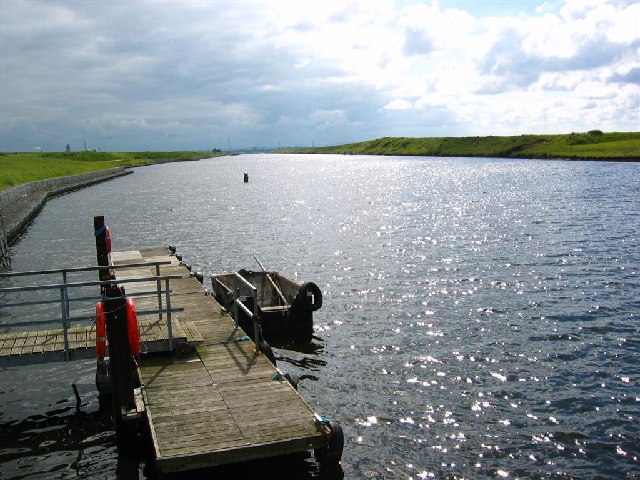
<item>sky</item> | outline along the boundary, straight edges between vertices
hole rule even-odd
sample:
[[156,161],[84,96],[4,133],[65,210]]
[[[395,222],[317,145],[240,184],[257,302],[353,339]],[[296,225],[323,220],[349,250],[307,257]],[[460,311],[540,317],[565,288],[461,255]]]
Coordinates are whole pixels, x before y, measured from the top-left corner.
[[419,137],[548,134],[590,131],[640,131],[640,3],[636,0],[321,0],[109,0],[0,0],[0,151],[63,151],[68,143],[74,151],[86,148],[108,151],[241,149],[343,144],[389,136]]

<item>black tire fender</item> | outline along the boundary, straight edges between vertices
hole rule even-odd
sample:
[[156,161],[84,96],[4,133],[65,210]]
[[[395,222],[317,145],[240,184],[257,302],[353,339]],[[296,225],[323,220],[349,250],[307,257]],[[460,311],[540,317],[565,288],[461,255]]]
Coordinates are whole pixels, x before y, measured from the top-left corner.
[[300,380],[298,376],[295,374],[286,373],[284,376],[289,382],[293,387],[296,391],[298,388],[299,380]]
[[294,303],[299,305],[308,310],[312,311],[316,311],[321,308],[323,300],[321,289],[313,282],[307,282],[302,285],[299,290],[294,301]]
[[260,350],[269,360],[275,367],[276,365],[276,361],[275,356],[272,349],[268,343],[267,344],[266,340],[262,340],[260,343]]
[[344,436],[341,424],[337,421],[329,421],[328,426],[330,434],[329,433],[329,438],[326,448],[314,449],[314,455],[318,461],[324,465],[330,466],[339,464],[341,459],[344,447]]

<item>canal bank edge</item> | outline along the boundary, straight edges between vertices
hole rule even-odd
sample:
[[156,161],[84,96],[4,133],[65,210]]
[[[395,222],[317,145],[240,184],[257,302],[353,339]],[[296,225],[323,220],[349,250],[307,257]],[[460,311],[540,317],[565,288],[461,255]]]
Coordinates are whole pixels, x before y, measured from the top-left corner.
[[31,182],[0,191],[0,235],[4,235],[8,244],[12,244],[28,224],[38,213],[49,199],[69,192],[132,173],[132,170],[123,167],[116,168]]

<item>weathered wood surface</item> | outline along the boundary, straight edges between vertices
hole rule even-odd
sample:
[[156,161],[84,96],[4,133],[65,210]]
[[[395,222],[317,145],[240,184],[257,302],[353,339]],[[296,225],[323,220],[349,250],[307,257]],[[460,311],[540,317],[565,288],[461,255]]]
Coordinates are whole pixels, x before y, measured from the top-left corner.
[[[95,323],[88,325],[77,325],[68,329],[69,350],[65,354],[64,333],[63,328],[33,331],[13,331],[0,334],[0,367],[26,365],[59,361],[95,358]],[[161,320],[157,315],[145,317],[140,314],[141,354],[172,350],[169,345],[169,335],[165,313]],[[126,293],[134,296],[138,313],[158,310],[157,281],[148,281],[125,284]],[[175,343],[187,342],[194,345],[202,341],[202,337],[196,326],[190,321],[184,325],[174,313],[172,321],[172,336]],[[169,287],[176,293],[187,292],[198,298],[204,295],[203,286],[194,278],[190,278],[186,274],[187,278]],[[118,269],[118,279],[137,278],[156,275],[155,267]],[[139,251],[115,253],[119,264],[141,263],[145,261]],[[163,270],[162,274],[181,273],[187,270],[173,257],[174,263]],[[157,258],[168,260],[168,250],[166,254]],[[184,305],[190,305],[188,300]],[[163,290],[166,285],[162,282]]]
[[[63,328],[56,329],[33,331],[17,331],[0,334],[0,367],[17,366],[52,362],[65,360]],[[95,324],[88,326],[76,326],[68,329],[69,350],[68,355],[71,360],[95,358]],[[168,350],[168,331],[165,323],[157,320],[142,320],[140,324],[141,340],[141,354]],[[173,326],[173,337],[178,342],[189,342],[197,344],[202,338],[198,331],[192,325],[184,326],[176,319]]]
[[[147,417],[155,451],[157,467],[163,472],[173,472],[304,451],[325,446],[327,441],[326,432],[316,425],[316,415],[293,387],[281,376],[265,355],[254,351],[254,345],[241,329],[236,329],[232,320],[212,297],[204,294],[204,288],[175,257],[170,257],[167,248],[142,250],[137,261],[147,261],[172,259],[172,265],[162,266],[161,274],[183,274],[183,280],[172,280],[172,307],[182,307],[185,311],[176,313],[174,317],[186,329],[200,336],[201,340],[193,357],[187,360],[176,360],[168,355],[140,356],[140,366]],[[128,251],[122,258],[117,253],[115,262],[131,261],[136,255]]]

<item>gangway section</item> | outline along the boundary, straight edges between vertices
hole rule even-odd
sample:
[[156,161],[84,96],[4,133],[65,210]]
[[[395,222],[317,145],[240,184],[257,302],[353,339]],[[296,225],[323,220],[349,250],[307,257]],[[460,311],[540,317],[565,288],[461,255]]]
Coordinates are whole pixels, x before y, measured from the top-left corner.
[[[55,309],[59,314],[53,318],[39,318],[35,320],[24,320],[19,318],[12,322],[0,324],[0,367],[15,366],[92,358],[96,357],[95,312],[95,303],[102,298],[97,294],[86,295],[86,287],[91,287],[92,291],[99,292],[100,286],[112,282],[108,281],[69,281],[69,276],[74,273],[97,271],[102,267],[77,267],[73,268],[20,272],[10,272],[0,273],[1,278],[27,278],[32,284],[0,288],[3,309],[20,308],[32,311],[45,310],[45,306],[54,303],[58,305]],[[159,275],[161,263],[171,263],[165,259],[161,262],[131,262],[110,268],[115,270],[122,268],[125,273],[120,282],[131,296],[139,301],[138,315],[140,319],[141,351],[147,353],[173,350],[181,343],[197,344],[201,340],[172,316],[181,310],[170,307],[171,289],[170,280],[182,277],[178,275]],[[49,279],[53,275],[61,277],[61,283],[42,283],[42,278]],[[79,296],[73,297],[73,291],[80,291]],[[46,294],[54,292],[53,298]]]

